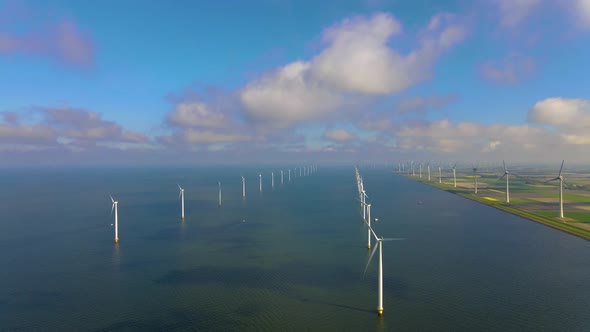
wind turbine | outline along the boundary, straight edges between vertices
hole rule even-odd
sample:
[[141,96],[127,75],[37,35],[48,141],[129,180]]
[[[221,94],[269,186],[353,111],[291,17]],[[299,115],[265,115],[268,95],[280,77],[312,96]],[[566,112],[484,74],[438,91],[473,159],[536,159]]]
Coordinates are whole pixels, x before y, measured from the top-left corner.
[[412,176],[415,176],[415,174],[414,161],[411,162]]
[[430,166],[430,161],[427,165],[428,175],[428,181],[432,180],[431,179]]
[[367,215],[368,237],[367,249],[370,249],[371,247],[371,234],[370,230],[371,224],[371,212],[370,214],[371,208],[371,204],[367,204],[366,207],[367,211]]
[[242,176],[242,190],[243,198],[247,197],[246,196],[245,185],[245,178],[246,177]]
[[477,178],[476,174],[478,167],[478,165],[474,165],[473,167],[474,181],[474,193],[477,194]]
[[259,174],[259,191],[262,192],[262,183],[261,174]]
[[439,176],[439,184],[443,183],[442,182],[442,177],[441,168],[441,164],[440,161],[438,166]]
[[181,217],[184,221],[185,218],[184,207],[184,189],[180,187],[180,186],[178,183],[177,185],[179,189],[179,198],[181,198]]
[[560,218],[564,218],[563,205],[563,185],[565,182],[564,178],[562,175],[562,171],[564,163],[564,160],[563,160],[557,177],[547,181],[545,182],[549,182],[557,180],[561,181],[560,182]]
[[219,202],[218,204],[220,208],[222,204],[222,196],[221,187],[221,183],[219,180],[218,184],[219,192]]
[[419,177],[422,178],[422,163],[420,163],[419,166]]
[[369,225],[368,228],[373,235],[377,242],[377,244],[373,250],[370,256],[365,269],[363,276],[365,275],[369,265],[378,247],[379,249],[379,266],[378,283],[379,281],[378,288],[378,306],[377,310],[380,317],[383,313],[383,274],[382,251],[382,245],[383,241],[404,240],[403,238],[388,238],[378,237],[371,227]]
[[291,182],[291,169],[289,169],[288,172],[288,181]]
[[506,203],[508,203],[510,202],[509,195],[509,173],[506,167],[505,161],[503,159],[504,173],[500,179],[504,177],[506,177]]
[[284,174],[283,170],[279,171],[281,172],[281,186],[283,183],[283,172]]
[[456,167],[457,163],[455,163],[452,168],[453,172],[453,179],[455,189],[457,187],[456,180]]
[[114,221],[115,235],[114,242],[117,243],[119,242],[118,231],[118,201],[115,201],[111,195],[109,193],[109,196],[112,202],[112,207],[111,212],[112,214],[114,210]]

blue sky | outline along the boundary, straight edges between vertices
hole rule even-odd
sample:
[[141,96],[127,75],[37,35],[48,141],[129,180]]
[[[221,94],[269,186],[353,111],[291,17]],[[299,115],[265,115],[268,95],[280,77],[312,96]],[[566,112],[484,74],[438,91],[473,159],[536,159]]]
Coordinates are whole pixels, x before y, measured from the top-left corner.
[[556,149],[556,158],[587,163],[590,140],[590,99],[587,79],[590,73],[590,0],[525,0],[435,1],[369,0],[329,2],[272,0],[262,1],[105,1],[97,2],[0,0],[0,156],[6,164],[115,164],[234,163],[238,154],[246,162],[321,161],[325,162],[392,161],[403,159],[455,159],[545,161],[548,149]]

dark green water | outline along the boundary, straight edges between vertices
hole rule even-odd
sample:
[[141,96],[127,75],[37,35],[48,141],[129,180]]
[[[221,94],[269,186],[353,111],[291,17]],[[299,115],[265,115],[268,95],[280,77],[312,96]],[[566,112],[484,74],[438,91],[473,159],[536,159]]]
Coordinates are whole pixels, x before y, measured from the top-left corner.
[[[381,220],[373,227],[382,236],[408,239],[384,244],[384,317],[377,318],[377,265],[373,263],[363,280],[362,274],[368,255],[365,230],[360,221],[353,168],[322,168],[318,173],[280,185],[280,176],[275,168],[275,191],[270,191],[270,169],[263,169],[264,193],[258,193],[258,169],[223,168],[209,169],[105,169],[3,170],[0,179],[0,330],[54,330],[58,331],[129,330],[262,330],[435,331],[590,331],[590,246],[589,242],[421,184],[383,170],[361,169],[372,206],[373,216]],[[108,191],[119,201],[120,243],[114,246]],[[182,223],[176,182],[186,189],[186,220]],[[217,208],[217,181],[222,180],[224,200],[222,208]],[[247,199],[241,200],[241,174],[247,176]]]

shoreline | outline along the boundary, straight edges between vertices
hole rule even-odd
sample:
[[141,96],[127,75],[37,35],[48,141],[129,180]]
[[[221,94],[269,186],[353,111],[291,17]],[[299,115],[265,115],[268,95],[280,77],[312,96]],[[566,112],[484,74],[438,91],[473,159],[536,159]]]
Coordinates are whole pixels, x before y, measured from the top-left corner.
[[[590,231],[540,215],[534,213],[529,211],[523,210],[513,206],[507,205],[502,202],[497,202],[485,200],[483,197],[476,196],[455,191],[435,181],[427,181],[416,178],[416,181],[444,191],[497,209],[523,218],[540,224],[586,240],[590,240]],[[401,174],[394,171],[393,173],[412,179],[412,177],[405,174]]]

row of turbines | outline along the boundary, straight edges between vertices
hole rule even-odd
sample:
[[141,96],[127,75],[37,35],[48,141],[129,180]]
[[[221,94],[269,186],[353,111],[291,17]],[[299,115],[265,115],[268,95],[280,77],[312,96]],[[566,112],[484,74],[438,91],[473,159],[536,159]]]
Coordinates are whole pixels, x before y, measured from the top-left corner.
[[[291,175],[293,170],[294,177],[295,176],[303,177],[315,173],[318,169],[316,165],[312,165],[308,166],[304,166],[286,170],[280,170],[281,185],[285,183],[285,177],[287,182],[291,182]],[[109,194],[112,204],[111,214],[114,214],[114,223],[111,225],[114,226],[114,242],[119,243],[118,224],[118,201],[116,200]],[[185,202],[184,195],[185,189],[180,186],[180,184],[177,184],[179,191],[179,197],[181,201],[181,220],[185,220]],[[222,203],[222,193],[221,180],[218,183],[218,206],[221,207]],[[242,198],[246,198],[246,178],[241,175],[242,183]],[[263,188],[262,174],[259,172],[259,191],[262,192]],[[274,190],[274,170],[271,174],[271,186]]]
[[[363,275],[363,278],[375,254],[377,249],[379,249],[378,285],[378,301],[377,312],[380,317],[383,313],[383,258],[382,260],[383,254],[382,244],[384,241],[405,240],[402,238],[386,238],[380,237],[376,234],[371,226],[371,204],[367,202],[368,196],[366,193],[362,177],[359,172],[357,167],[355,167],[356,180],[359,198],[358,199],[361,204],[362,214],[362,221],[367,227],[367,248],[371,250],[371,236],[375,239],[376,243],[367,262]],[[378,222],[377,217],[373,221]]]
[[[554,181],[559,180],[559,217],[564,219],[563,202],[563,185],[567,185],[562,174],[564,164],[564,160],[563,160],[557,176],[544,182],[547,183]],[[503,175],[499,178],[500,180],[505,178],[506,182],[505,202],[510,204],[510,183],[509,181],[510,173],[507,168],[504,159],[503,162]],[[478,190],[477,173],[479,165],[472,165],[474,185],[474,193],[477,194]],[[456,176],[456,168],[457,162],[452,166],[453,180],[453,184],[455,188],[457,187]],[[398,172],[400,173],[405,172],[405,163],[398,163]],[[414,167],[415,163],[412,161],[408,163],[410,164],[412,176],[416,176]],[[442,183],[441,163],[438,164],[439,178],[439,183]],[[428,174],[428,181],[431,181],[430,172],[430,163],[427,164]],[[422,162],[419,165],[419,177],[422,178]],[[410,172],[410,168],[408,168],[408,175]]]

